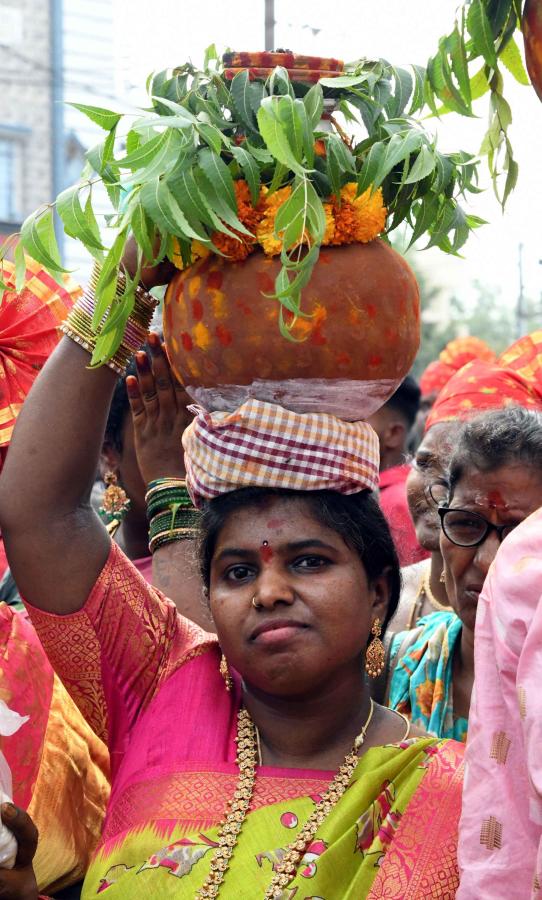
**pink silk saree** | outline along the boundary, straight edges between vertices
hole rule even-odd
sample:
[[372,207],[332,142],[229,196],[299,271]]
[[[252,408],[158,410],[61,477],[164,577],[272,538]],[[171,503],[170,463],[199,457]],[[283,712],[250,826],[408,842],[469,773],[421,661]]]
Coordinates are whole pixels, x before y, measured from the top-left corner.
[[488,575],[478,603],[475,638],[475,679],[466,752],[466,775],[460,831],[459,860],[462,873],[458,896],[463,900],[499,900],[541,898],[542,894],[542,568],[542,509],[521,523],[502,544]]
[[[86,878],[83,897],[128,898],[194,897],[205,879],[226,803],[234,791],[238,777],[234,741],[241,691],[237,678],[231,695],[226,692],[219,671],[219,649],[215,638],[179,616],[173,605],[146,583],[115,546],[83,610],[62,618],[31,609],[32,618],[55,667],[92,726],[108,741],[112,766],[112,792],[101,843]],[[456,846],[461,786],[462,746],[432,738],[369,749],[361,758],[349,788],[317,834],[284,898],[369,898],[420,900],[425,897],[454,898],[457,885]],[[220,897],[263,897],[274,868],[333,776],[331,772],[259,768],[254,797]]]

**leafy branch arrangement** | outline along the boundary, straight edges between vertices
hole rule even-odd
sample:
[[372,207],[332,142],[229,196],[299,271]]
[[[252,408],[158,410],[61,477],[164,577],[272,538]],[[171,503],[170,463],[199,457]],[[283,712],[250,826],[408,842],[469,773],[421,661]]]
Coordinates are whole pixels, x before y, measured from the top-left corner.
[[[26,218],[15,255],[19,283],[24,281],[24,250],[54,273],[62,272],[53,226],[54,205],[67,235],[79,240],[101,266],[93,326],[99,334],[91,364],[100,364],[112,356],[120,343],[133,303],[139,272],[127,279],[124,294],[117,296],[118,275],[127,239],[133,233],[139,250],[139,266],[172,259],[181,269],[208,252],[241,259],[231,249],[238,245],[256,249],[250,209],[264,215],[273,206],[272,241],[282,260],[274,295],[281,308],[281,330],[287,338],[295,317],[302,316],[301,291],[308,282],[322,244],[371,239],[385,227],[386,236],[404,222],[412,229],[411,243],[426,235],[428,245],[456,254],[482,220],[465,212],[459,201],[470,192],[477,192],[477,160],[465,152],[442,153],[418,120],[427,103],[436,111],[435,97],[446,107],[468,115],[476,88],[468,74],[468,61],[479,53],[482,41],[471,10],[480,8],[483,0],[473,0],[461,25],[474,34],[468,42],[458,27],[442,43],[427,72],[421,66],[399,69],[382,60],[360,60],[346,67],[339,77],[323,78],[313,86],[291,81],[287,69],[278,66],[266,80],[251,79],[245,69],[229,81],[214,47],[208,49],[203,70],[187,64],[171,73],[165,71],[148,78],[149,107],[133,117],[96,107],[75,105],[106,132],[105,139],[87,152],[87,162],[81,182],[60,194],[56,201]],[[385,214],[376,232],[359,238],[354,228],[343,240],[329,239],[330,209],[361,215],[370,199],[379,203]],[[105,186],[114,212],[106,220],[115,237],[109,249],[104,246],[95,214],[93,188],[98,180]],[[498,93],[498,78],[488,37],[484,44],[484,73],[501,127],[505,102]],[[362,135],[359,141],[345,134],[345,127]],[[251,203],[240,202],[243,184]],[[325,106],[336,111],[323,123]]]
[[[503,94],[502,66],[508,70],[521,85],[530,84],[515,37],[516,32],[522,25],[522,0],[471,0],[460,7],[453,31],[440,39],[437,53],[428,61],[426,83],[426,101],[435,116],[451,111],[466,116],[474,116],[472,102],[489,93],[489,124],[480,151],[481,155],[486,156],[495,191],[504,206],[517,181],[518,171],[508,133],[512,118],[511,108]],[[500,191],[501,179],[505,185]]]

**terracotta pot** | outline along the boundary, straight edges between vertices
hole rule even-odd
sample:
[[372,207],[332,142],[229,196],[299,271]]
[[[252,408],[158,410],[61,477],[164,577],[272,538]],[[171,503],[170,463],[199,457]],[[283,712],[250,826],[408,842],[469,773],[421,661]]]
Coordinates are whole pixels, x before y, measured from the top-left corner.
[[279,303],[270,297],[280,265],[279,258],[269,258],[258,250],[243,262],[233,263],[214,255],[177,274],[170,284],[165,298],[164,333],[173,370],[195,399],[208,409],[233,409],[250,396],[272,401],[297,411],[331,411],[344,418],[359,419],[371,414],[390,396],[412,366],[419,344],[419,291],[414,275],[405,260],[386,243],[376,239],[372,243],[323,248],[301,303],[309,318],[297,319],[292,335],[302,341],[295,344],[283,338],[278,327]]
[[540,100],[542,100],[542,3],[538,0],[526,0],[522,20],[522,28],[524,40],[527,70],[535,90]]

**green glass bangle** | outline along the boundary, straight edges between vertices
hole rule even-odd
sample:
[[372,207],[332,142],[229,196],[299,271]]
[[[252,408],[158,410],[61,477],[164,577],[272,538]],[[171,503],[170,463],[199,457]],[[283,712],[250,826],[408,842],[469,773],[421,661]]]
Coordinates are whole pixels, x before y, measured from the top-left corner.
[[195,540],[199,534],[192,528],[178,528],[172,530],[160,533],[154,536],[149,543],[149,547],[151,554],[164,545],[172,543],[181,540]]
[[196,509],[178,509],[164,511],[153,517],[149,526],[149,533],[151,540],[159,533],[171,532],[179,528],[190,528],[193,530],[198,527],[201,515]]
[[155,515],[166,510],[170,510],[174,507],[185,509],[194,509],[191,499],[183,495],[180,491],[173,489],[167,489],[156,494],[147,502],[147,516],[150,520]]

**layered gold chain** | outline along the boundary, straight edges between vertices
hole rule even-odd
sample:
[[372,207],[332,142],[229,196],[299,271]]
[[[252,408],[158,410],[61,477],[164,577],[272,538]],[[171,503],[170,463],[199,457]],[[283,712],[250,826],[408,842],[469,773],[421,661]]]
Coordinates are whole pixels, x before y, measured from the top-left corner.
[[[211,860],[209,876],[196,895],[196,899],[218,897],[220,888],[230,864],[232,855],[251,803],[255,783],[258,758],[258,732],[247,710],[242,708],[238,713],[237,736],[237,763],[239,767],[239,780],[233,799],[229,802],[225,821],[220,823],[217,848]],[[346,791],[359,759],[359,750],[363,744],[374,712],[374,704],[371,698],[368,717],[350,752],[346,756],[333,780],[293,842],[287,848],[264,895],[265,900],[277,900],[291,881],[305,853],[325,819]]]

